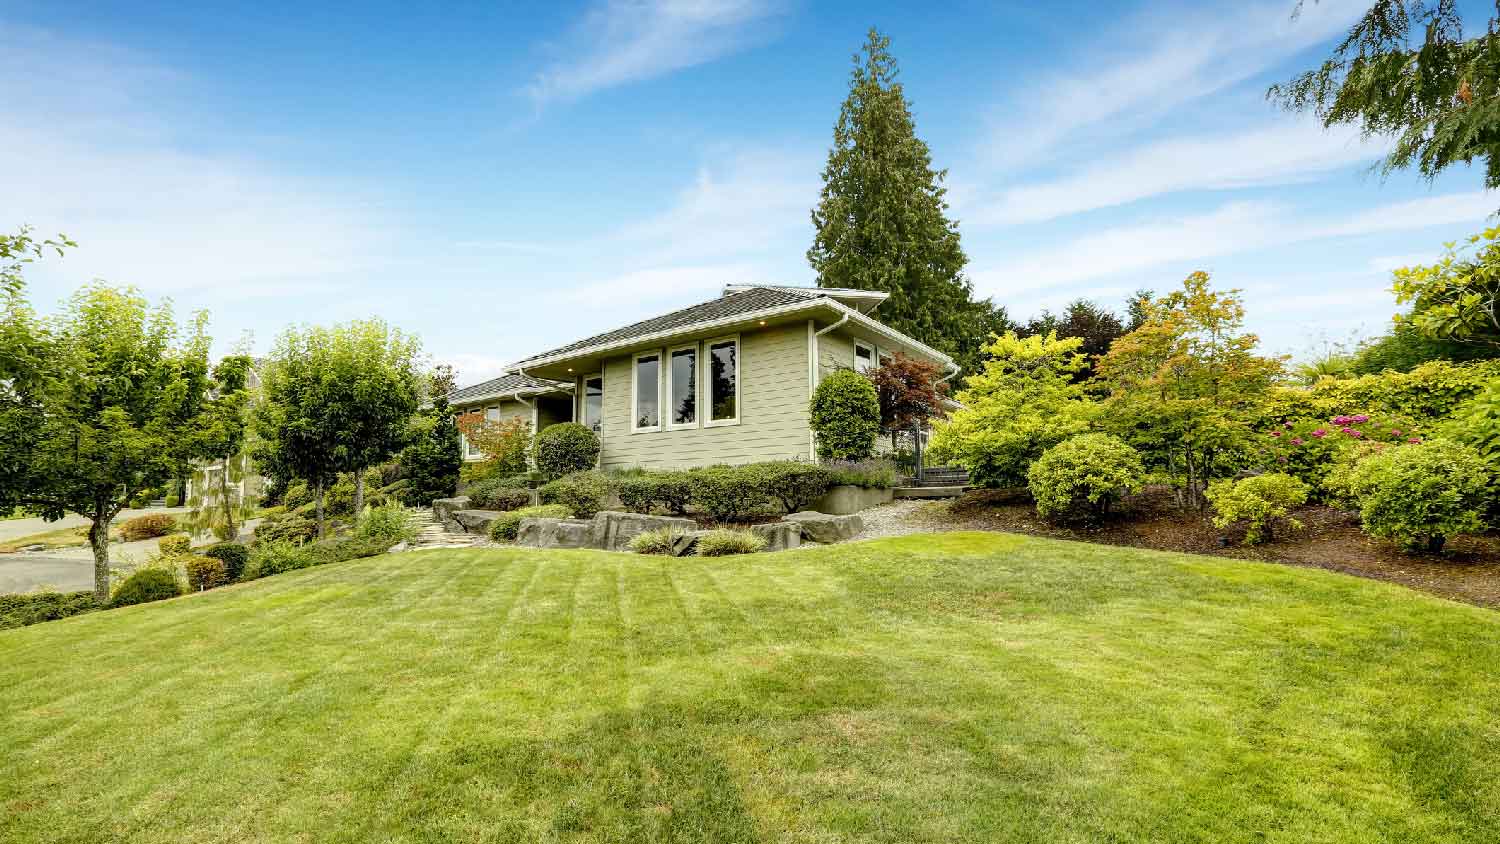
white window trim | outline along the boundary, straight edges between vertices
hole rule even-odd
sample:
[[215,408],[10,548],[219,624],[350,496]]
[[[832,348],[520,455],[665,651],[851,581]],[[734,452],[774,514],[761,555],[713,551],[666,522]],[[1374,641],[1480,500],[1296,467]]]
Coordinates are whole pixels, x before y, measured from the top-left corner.
[[[739,425],[742,414],[742,394],[740,373],[743,350],[740,335],[735,334],[703,341],[703,376],[705,403],[705,412],[703,416],[703,428]],[[713,420],[712,415],[713,402],[711,368],[711,350],[713,345],[730,341],[735,344],[735,371],[734,375],[736,415],[732,419]]]
[[852,368],[857,372],[864,372],[859,367],[859,357],[858,352],[860,348],[868,349],[870,353],[870,368],[874,369],[879,367],[879,350],[875,344],[857,338],[853,340],[853,350]]
[[586,416],[587,390],[587,382],[597,378],[600,382],[601,403],[599,424],[600,428],[599,433],[601,437],[605,428],[605,414],[604,399],[605,383],[604,372],[601,370],[597,372],[579,375],[576,391],[575,416],[574,421],[592,429],[588,424]]
[[[631,401],[630,408],[632,433],[649,433],[662,431],[662,422],[664,418],[662,396],[662,370],[664,366],[664,355],[661,349],[638,352],[633,355],[630,374],[631,386]],[[638,391],[639,387],[638,366],[641,359],[655,357],[658,365],[656,383],[658,418],[658,424],[654,426],[638,426],[639,418]]]
[[[664,377],[666,382],[663,421],[667,430],[683,430],[699,428],[704,415],[702,369],[703,355],[699,343],[694,342],[673,347],[666,350],[663,360]],[[671,421],[675,413],[674,387],[671,360],[673,354],[685,350],[694,350],[694,364],[693,373],[695,396],[694,421],[687,423],[675,423]]]

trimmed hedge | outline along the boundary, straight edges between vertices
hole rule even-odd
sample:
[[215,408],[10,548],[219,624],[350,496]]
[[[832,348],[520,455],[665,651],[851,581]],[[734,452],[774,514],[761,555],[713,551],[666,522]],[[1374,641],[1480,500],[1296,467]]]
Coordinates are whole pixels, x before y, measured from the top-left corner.
[[752,474],[767,497],[777,502],[789,513],[804,509],[826,493],[834,483],[835,474],[830,470],[814,464],[791,461],[776,461],[748,465],[742,470]]
[[582,471],[566,475],[540,487],[538,491],[540,504],[559,504],[567,507],[575,518],[592,518],[603,506],[606,498],[611,492],[612,484],[606,476],[594,471]]
[[599,437],[591,430],[579,423],[560,423],[549,426],[536,435],[533,447],[533,459],[536,467],[546,479],[550,480],[574,473],[593,469],[597,463],[600,447]]
[[125,579],[112,597],[110,603],[110,607],[121,607],[173,598],[182,594],[175,573],[164,568],[151,567],[138,570]]
[[221,560],[224,564],[227,578],[231,581],[237,581],[242,575],[250,556],[249,548],[242,544],[230,542],[225,542],[208,547],[202,551],[203,555]]
[[761,481],[761,476],[752,466],[718,466],[695,470],[691,474],[694,486],[693,501],[696,506],[716,520],[722,522],[741,521],[769,504],[769,499]]
[[91,590],[70,592],[43,591],[24,594],[0,594],[0,629],[10,629],[95,611],[102,608]]
[[615,481],[615,490],[624,508],[631,512],[648,514],[658,509],[664,509],[674,514],[685,514],[693,498],[694,485],[692,477],[688,472],[654,472],[622,477]]
[[512,476],[495,476],[472,484],[464,493],[470,498],[470,506],[478,509],[511,510],[530,505],[531,501],[531,491],[524,486],[516,484]]

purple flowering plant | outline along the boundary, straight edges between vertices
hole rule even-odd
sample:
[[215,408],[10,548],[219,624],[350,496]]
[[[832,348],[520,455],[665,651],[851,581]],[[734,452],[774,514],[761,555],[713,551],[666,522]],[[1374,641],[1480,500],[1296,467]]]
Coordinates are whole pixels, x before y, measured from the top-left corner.
[[1421,440],[1419,432],[1409,419],[1384,414],[1350,413],[1324,418],[1306,417],[1280,421],[1267,429],[1259,452],[1265,469],[1289,473],[1321,492],[1327,475],[1340,453],[1356,443],[1415,443]]

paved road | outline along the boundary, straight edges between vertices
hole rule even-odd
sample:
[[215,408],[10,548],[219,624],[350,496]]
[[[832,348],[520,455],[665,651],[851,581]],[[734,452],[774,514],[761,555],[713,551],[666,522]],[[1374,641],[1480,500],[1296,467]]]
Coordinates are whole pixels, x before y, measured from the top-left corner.
[[[62,520],[48,523],[39,517],[32,517],[0,521],[0,542],[68,527],[89,525],[89,520],[75,514],[67,514]],[[115,520],[115,524],[142,515],[157,513],[180,515],[188,512],[188,508],[149,508],[145,509],[126,509]]]
[[0,554],[0,594],[16,592],[28,592],[45,585],[61,591],[74,591],[93,588],[93,564],[91,558],[63,558],[33,554]]

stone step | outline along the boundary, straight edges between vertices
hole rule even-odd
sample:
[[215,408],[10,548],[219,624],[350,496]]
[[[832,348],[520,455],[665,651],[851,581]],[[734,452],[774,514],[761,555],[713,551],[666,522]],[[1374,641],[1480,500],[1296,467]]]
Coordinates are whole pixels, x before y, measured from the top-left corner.
[[968,487],[964,485],[940,486],[925,486],[914,486],[898,487],[894,489],[894,497],[898,499],[929,499],[956,498],[962,496]]

